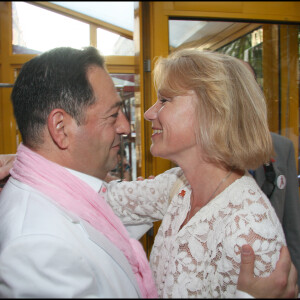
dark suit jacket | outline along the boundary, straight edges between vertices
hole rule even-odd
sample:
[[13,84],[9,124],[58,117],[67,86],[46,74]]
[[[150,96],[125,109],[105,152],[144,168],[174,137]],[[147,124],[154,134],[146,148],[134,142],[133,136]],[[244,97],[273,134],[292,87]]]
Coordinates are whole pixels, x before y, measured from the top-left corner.
[[[300,287],[300,210],[299,189],[297,172],[296,168],[294,147],[292,141],[287,138],[271,132],[274,148],[276,153],[275,160],[273,164],[276,175],[275,182],[275,188],[270,198],[270,201],[276,212],[282,224],[291,258],[298,272],[298,284]],[[261,188],[265,180],[265,174],[263,166],[262,166],[255,170],[255,179]],[[284,175],[287,183],[283,189],[278,188],[276,182],[279,175]]]

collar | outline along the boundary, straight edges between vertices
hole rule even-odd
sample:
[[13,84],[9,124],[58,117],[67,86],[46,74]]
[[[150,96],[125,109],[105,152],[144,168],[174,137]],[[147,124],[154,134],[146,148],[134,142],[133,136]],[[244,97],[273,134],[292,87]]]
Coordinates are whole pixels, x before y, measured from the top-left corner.
[[103,184],[103,181],[97,178],[87,174],[78,171],[72,170],[74,169],[64,168],[66,169],[75,176],[77,177],[86,183],[94,190],[98,193],[100,190]]
[[[64,168],[67,170],[75,176],[80,179],[86,183],[94,190],[98,193],[103,185],[103,181],[97,178],[78,171],[72,170],[74,169]],[[57,205],[56,203],[52,202],[55,205],[59,207],[59,208],[70,221],[74,223],[79,223],[82,221],[81,220],[78,216],[67,210]]]

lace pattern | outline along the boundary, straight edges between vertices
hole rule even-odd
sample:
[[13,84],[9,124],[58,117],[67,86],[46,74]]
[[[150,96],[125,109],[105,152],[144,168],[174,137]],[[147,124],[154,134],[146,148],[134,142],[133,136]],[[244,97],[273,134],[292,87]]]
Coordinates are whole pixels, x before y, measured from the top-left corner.
[[170,191],[174,183],[182,173],[181,168],[173,168],[159,175],[152,179],[140,181],[122,182],[112,181],[108,184],[106,184],[107,192],[107,201],[125,225],[133,225],[157,221],[162,219],[168,207],[170,201],[169,197]]
[[[184,179],[184,185],[177,190],[168,207],[168,195],[176,179],[182,172],[180,168],[174,168],[157,177],[146,187],[151,180],[132,183],[123,183],[119,186],[111,186],[110,191],[114,196],[109,198],[109,202],[119,213],[126,212],[122,219],[128,224],[137,224],[146,221],[159,219],[164,216],[162,223],[155,239],[150,258],[150,263],[156,283],[160,297],[184,298],[191,297],[234,297],[239,273],[240,255],[241,246],[246,243],[252,246],[256,255],[255,268],[255,276],[268,276],[274,269],[279,258],[281,246],[286,244],[282,228],[274,210],[266,197],[261,191],[252,177],[248,174],[237,180],[218,195],[197,213],[183,228],[179,230],[188,212],[191,189],[188,183]],[[186,193],[181,193],[182,189]],[[131,204],[126,207],[127,203]]]

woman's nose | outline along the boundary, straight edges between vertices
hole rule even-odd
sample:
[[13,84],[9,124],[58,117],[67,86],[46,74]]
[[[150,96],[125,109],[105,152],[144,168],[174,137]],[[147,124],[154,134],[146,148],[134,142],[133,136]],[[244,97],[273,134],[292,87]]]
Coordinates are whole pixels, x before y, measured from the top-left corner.
[[149,108],[144,114],[144,118],[148,121],[149,121],[153,120],[157,118],[157,113],[159,108],[158,107],[157,102]]

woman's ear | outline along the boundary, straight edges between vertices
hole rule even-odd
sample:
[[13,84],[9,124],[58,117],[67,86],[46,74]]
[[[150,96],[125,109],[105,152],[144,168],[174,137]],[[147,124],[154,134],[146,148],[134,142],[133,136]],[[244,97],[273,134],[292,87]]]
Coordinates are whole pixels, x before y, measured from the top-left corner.
[[61,149],[67,149],[69,145],[69,138],[68,133],[70,128],[68,127],[72,126],[72,117],[62,109],[55,109],[50,112],[50,113],[48,117],[48,121],[47,124],[50,135],[57,146]]

